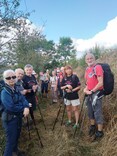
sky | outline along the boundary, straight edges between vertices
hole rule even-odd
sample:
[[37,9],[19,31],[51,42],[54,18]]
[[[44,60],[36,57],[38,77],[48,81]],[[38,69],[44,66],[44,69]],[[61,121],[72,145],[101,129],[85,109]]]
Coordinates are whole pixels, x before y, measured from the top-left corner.
[[[52,40],[56,43],[59,42],[60,37],[69,37],[73,39],[78,51],[82,49],[79,45],[83,44],[82,47],[84,44],[84,47],[88,47],[87,45],[92,43],[92,41],[96,43],[99,38],[104,45],[105,41],[102,40],[110,36],[111,36],[110,41],[113,36],[117,36],[117,30],[116,32],[117,26],[117,0],[21,0],[21,4],[20,9],[24,11],[31,12],[32,12],[29,18],[36,26],[40,26],[44,25],[44,30],[43,34],[46,35],[47,40]],[[113,37],[115,38],[117,42],[117,37]],[[113,32],[116,31],[115,33]]]

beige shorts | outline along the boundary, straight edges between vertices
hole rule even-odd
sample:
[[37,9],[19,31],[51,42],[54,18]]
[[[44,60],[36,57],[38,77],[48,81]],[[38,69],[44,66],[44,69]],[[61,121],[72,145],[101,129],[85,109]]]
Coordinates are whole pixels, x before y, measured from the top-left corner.
[[80,100],[79,99],[71,100],[64,99],[64,103],[67,107],[69,105],[76,106],[80,105]]

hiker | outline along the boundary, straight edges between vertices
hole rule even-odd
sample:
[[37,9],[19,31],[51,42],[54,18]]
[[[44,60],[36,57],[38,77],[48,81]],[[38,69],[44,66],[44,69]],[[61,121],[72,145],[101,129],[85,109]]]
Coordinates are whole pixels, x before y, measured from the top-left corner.
[[61,67],[60,71],[58,75],[58,82],[57,86],[58,90],[58,94],[61,100],[62,98],[63,100],[63,90],[61,88],[61,83],[64,76],[64,67]]
[[78,127],[79,113],[79,108],[80,102],[78,92],[80,89],[80,85],[81,85],[78,77],[76,77],[78,76],[73,74],[73,70],[71,66],[67,65],[69,66],[65,66],[64,71],[65,71],[65,75],[62,81],[61,86],[62,86],[61,89],[64,90],[64,102],[66,106],[67,111],[68,121],[66,122],[66,126],[68,126],[72,124],[71,118],[72,112],[73,111],[74,111],[75,119],[75,123],[73,127],[74,129]]
[[20,135],[22,124],[22,116],[27,117],[29,113],[29,104],[27,100],[25,98],[17,89],[15,85],[16,79],[15,72],[12,70],[7,70],[3,72],[3,77],[5,84],[5,85],[1,92],[1,100],[4,110],[3,108],[2,117],[2,123],[4,130],[5,128],[6,139],[6,143],[5,147],[4,156],[17,156],[20,154],[21,156],[21,153],[18,148],[18,142]]
[[57,85],[58,79],[56,75],[56,72],[54,71],[52,71],[52,77],[50,77],[51,93],[52,95],[52,101],[53,103],[57,103],[57,98],[58,100],[57,93]]
[[20,68],[16,68],[18,69],[15,69],[16,79],[16,83],[17,89],[22,93],[20,94],[26,95],[24,94],[28,93],[28,90],[24,89],[23,84],[22,77],[23,79],[24,74],[24,70]]
[[25,96],[28,102],[32,104],[32,108],[31,108],[33,111],[36,110],[36,101],[35,94],[37,90],[38,87],[36,79],[34,75],[32,75],[33,70],[33,66],[29,64],[27,64],[27,66],[26,64],[24,68],[25,74],[22,79],[23,83],[23,85],[24,89],[28,90],[28,93],[25,94]]
[[[103,121],[102,104],[102,98],[98,96],[98,98],[97,99],[97,94],[99,95],[103,89],[103,70],[101,66],[102,65],[96,65],[95,56],[91,53],[87,53],[89,54],[86,54],[85,60],[88,66],[86,69],[85,74],[86,84],[86,88],[85,86],[84,93],[89,96],[87,96],[87,102],[88,112],[88,116],[90,120],[89,136],[92,137],[94,135],[95,135],[94,140],[98,139],[102,137],[103,137],[104,133],[103,132]],[[96,128],[96,123],[97,125],[97,131]]]
[[49,78],[49,74],[45,71],[40,73],[41,74],[40,77],[41,85],[41,89],[42,97],[44,97],[44,92],[46,95],[46,99],[48,96],[48,88]]

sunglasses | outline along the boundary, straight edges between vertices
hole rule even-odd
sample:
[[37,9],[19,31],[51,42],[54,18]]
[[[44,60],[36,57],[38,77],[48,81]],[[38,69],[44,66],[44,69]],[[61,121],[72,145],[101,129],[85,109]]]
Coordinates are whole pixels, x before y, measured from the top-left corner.
[[7,80],[16,79],[16,76],[11,76],[13,77],[6,77],[5,79]]

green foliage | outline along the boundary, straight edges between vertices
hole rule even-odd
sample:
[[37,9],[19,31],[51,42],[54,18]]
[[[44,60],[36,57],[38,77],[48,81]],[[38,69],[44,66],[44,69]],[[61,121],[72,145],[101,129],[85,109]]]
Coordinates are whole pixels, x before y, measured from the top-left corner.
[[79,66],[84,67],[86,66],[85,59],[85,55],[86,55],[85,53],[82,57],[82,59],[81,57],[78,61]]
[[68,64],[71,65],[74,69],[78,67],[79,63],[78,59],[75,57],[74,57],[68,61]]
[[58,59],[62,61],[62,62],[66,64],[68,60],[69,60],[75,57],[76,55],[76,51],[73,45],[73,44],[72,40],[68,37],[62,37],[61,39],[60,37],[58,48],[57,46],[57,51]]
[[90,52],[94,54],[95,58],[98,59],[100,57],[102,50],[98,45],[95,45],[95,47],[89,50]]

